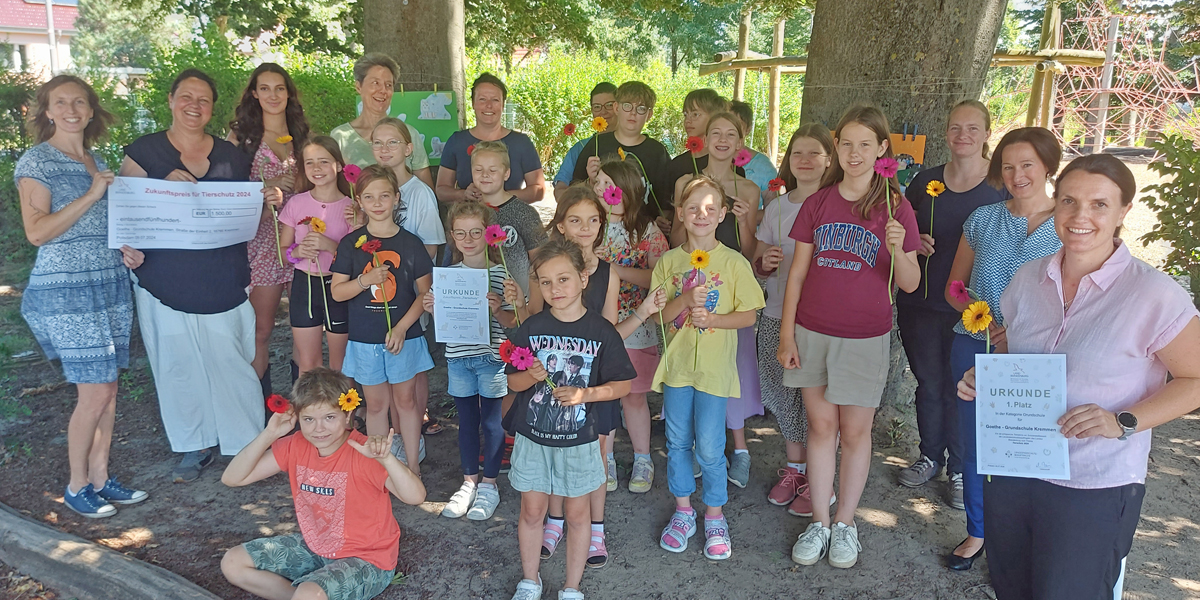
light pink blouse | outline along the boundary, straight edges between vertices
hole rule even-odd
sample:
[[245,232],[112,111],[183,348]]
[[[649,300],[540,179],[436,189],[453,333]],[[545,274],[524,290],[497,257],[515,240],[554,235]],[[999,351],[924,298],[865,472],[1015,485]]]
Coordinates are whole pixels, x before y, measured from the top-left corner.
[[[345,209],[352,201],[348,196],[331,203],[322,202],[312,197],[311,192],[303,192],[292,197],[280,213],[279,221],[295,229],[295,243],[301,242],[310,231],[308,224],[299,224],[306,216],[319,218],[326,223],[326,230],[322,235],[337,243],[354,228],[345,220],[344,213]],[[323,251],[319,251],[317,265],[310,260],[303,260],[296,264],[295,268],[313,275],[329,275],[334,253]]]
[[[1186,292],[1176,281],[1134,257],[1119,239],[1114,254],[1096,271],[1083,278],[1071,307],[1064,314],[1061,271],[1062,251],[1022,265],[1001,297],[1001,306],[1009,324],[1007,328],[1008,348],[1010,353],[1066,354],[1066,368],[1067,408],[1092,403],[1115,413],[1125,410],[1161,389],[1166,384],[1167,368],[1154,354],[1169,344],[1191,320],[1200,315]],[[1142,430],[1123,441],[1101,437],[1069,440],[1071,479],[1049,481],[1067,487],[1087,489],[1111,488],[1145,481],[1151,441],[1150,430]]]

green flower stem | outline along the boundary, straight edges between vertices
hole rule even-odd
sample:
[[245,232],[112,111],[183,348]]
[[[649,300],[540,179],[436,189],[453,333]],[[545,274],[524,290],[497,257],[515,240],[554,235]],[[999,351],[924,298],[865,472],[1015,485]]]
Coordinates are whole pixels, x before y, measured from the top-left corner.
[[[929,256],[926,256],[924,278],[924,298],[928,299],[928,274]],[[932,238],[934,218],[934,211],[936,200],[936,196],[931,198],[930,219],[930,227],[929,234]]]

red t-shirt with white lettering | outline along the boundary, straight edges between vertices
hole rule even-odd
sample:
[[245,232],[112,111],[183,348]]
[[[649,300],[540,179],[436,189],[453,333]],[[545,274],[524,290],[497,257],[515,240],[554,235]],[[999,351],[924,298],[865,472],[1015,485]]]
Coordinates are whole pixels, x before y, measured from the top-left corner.
[[[889,334],[892,326],[892,312],[888,286],[891,255],[885,243],[885,230],[889,211],[882,205],[875,208],[869,219],[862,219],[853,208],[853,203],[842,197],[835,184],[817,191],[803,203],[789,235],[794,240],[814,245],[814,255],[804,282],[796,314],[796,323],[810,330],[838,338],[863,339]],[[895,207],[894,217],[906,230],[903,252],[915,251],[922,247],[913,210],[907,200],[901,199]]]
[[[388,475],[386,470],[378,461],[366,457],[345,443],[329,456],[321,457],[315,447],[299,432],[277,440],[272,446],[273,455],[280,468],[288,474],[295,505],[296,515],[305,543],[314,553],[329,559],[358,557],[385,571],[394,570],[398,561],[399,526],[393,514],[390,494],[385,486]],[[349,437],[360,444],[366,441],[366,436],[353,430]]]

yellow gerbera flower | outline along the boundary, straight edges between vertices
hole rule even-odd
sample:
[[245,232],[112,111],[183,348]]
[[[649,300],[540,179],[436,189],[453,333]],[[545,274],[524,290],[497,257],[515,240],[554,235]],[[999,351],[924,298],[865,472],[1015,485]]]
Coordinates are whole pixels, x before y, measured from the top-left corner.
[[324,233],[326,230],[326,225],[324,221],[317,217],[313,217],[310,222],[309,227],[311,231],[318,233]]
[[280,137],[276,138],[276,142],[280,144],[285,144],[290,142],[294,139],[291,135],[280,136]]
[[936,180],[932,180],[927,184],[926,191],[929,196],[935,198],[945,191],[946,188],[944,183]]
[[988,303],[982,300],[971,303],[968,307],[962,314],[962,322],[966,330],[971,333],[978,333],[986,330],[991,323],[993,319]]
[[690,263],[693,268],[700,270],[704,270],[709,266],[710,260],[709,253],[701,249],[695,249],[690,255]]
[[367,236],[366,235],[362,235],[356,240],[355,247],[360,249],[367,240]]
[[606,120],[602,117],[595,117],[592,122],[592,128],[598,133],[602,132],[607,129],[608,124]]
[[350,412],[356,409],[360,405],[361,401],[356,389],[352,388],[339,396],[338,403],[343,411]]
[[626,154],[623,148],[618,147],[617,152],[619,157],[623,162],[626,158]]

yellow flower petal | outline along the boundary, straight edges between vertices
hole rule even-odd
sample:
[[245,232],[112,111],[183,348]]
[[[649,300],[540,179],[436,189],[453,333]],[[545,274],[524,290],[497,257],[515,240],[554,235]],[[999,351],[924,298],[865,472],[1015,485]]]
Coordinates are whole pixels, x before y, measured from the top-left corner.
[[362,235],[356,240],[355,247],[357,248],[361,248],[363,244],[367,241],[367,237],[366,235]]
[[602,117],[595,117],[592,122],[592,128],[598,133],[602,132],[606,129],[608,125],[606,120]]
[[690,255],[690,264],[694,269],[703,270],[709,266],[710,260],[709,253],[701,249],[695,249]]
[[935,198],[945,191],[946,187],[941,181],[934,180],[927,183],[926,191],[928,195]]
[[294,139],[291,135],[280,136],[280,137],[276,138],[276,142],[281,144],[285,144],[290,142]]
[[352,388],[339,396],[338,403],[343,411],[350,412],[356,409],[361,402],[356,389]]
[[990,307],[987,302],[980,300],[971,303],[968,307],[962,314],[962,322],[965,329],[971,333],[978,333],[986,330],[991,323],[993,318],[991,314]]

